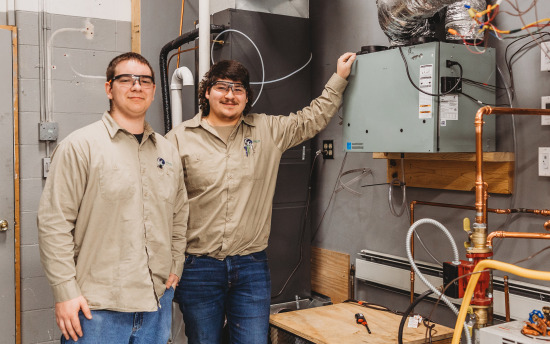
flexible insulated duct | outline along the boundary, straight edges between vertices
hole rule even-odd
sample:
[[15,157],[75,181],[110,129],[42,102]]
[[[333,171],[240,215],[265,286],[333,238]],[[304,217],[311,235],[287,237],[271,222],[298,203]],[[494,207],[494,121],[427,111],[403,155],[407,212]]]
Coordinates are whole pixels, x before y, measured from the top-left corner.
[[463,35],[465,39],[471,39],[474,37],[467,34],[470,30],[474,22],[470,17],[464,5],[467,4],[478,10],[484,10],[486,0],[456,1],[458,0],[377,0],[378,14],[379,23],[383,31],[389,38],[392,45],[407,45],[412,37],[434,37],[435,33],[430,26],[428,19],[432,17],[441,10],[448,6],[453,5],[446,21],[446,29],[458,27],[458,32]]
[[[465,40],[482,39],[482,35],[477,34],[478,26],[468,13],[465,6],[469,6],[477,11],[482,11],[486,8],[487,4],[486,0],[465,0],[461,1],[458,1],[452,4],[447,7],[445,22],[446,38],[448,41],[467,39]],[[453,35],[448,32],[449,27],[457,31],[459,35]]]

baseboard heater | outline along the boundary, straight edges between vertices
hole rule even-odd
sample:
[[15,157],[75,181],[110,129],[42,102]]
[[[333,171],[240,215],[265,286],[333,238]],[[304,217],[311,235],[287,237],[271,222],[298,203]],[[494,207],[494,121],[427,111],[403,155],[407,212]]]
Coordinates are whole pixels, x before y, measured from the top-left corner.
[[[362,250],[356,260],[356,279],[410,293],[410,264],[406,258],[368,250]],[[550,306],[550,288],[543,286],[517,281],[512,281],[509,277],[510,307],[511,319],[526,319],[531,311],[535,309],[540,309],[544,306]],[[443,284],[442,278],[443,274],[442,267],[431,263],[415,261],[423,275],[436,287]],[[505,316],[504,287],[503,279],[499,277],[494,277],[493,287],[494,309],[494,314],[501,317]],[[429,289],[417,276],[415,282],[415,293],[419,294]],[[450,299],[459,307],[462,300]]]

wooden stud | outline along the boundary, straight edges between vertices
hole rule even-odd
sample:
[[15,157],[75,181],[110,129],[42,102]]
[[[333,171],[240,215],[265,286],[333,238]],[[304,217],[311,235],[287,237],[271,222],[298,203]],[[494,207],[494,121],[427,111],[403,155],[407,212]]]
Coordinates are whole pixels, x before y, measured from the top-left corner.
[[141,0],[131,0],[131,18],[132,16],[131,23],[132,28],[131,35],[131,46],[132,52],[141,53]]
[[18,53],[17,30],[16,26],[10,26],[0,25],[0,29],[10,30],[12,33],[12,58],[13,92],[12,96],[13,100],[14,143],[14,215],[15,219],[14,228],[15,280],[15,313],[16,335],[16,344],[21,344],[22,340],[21,323],[21,278],[20,225],[20,186],[19,171],[20,167],[19,146],[19,119],[18,96]]

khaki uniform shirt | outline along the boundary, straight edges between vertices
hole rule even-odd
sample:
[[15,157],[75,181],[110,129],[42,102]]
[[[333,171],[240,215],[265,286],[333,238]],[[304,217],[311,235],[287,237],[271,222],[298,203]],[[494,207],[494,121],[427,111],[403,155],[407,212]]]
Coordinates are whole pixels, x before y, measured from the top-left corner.
[[180,276],[183,268],[188,212],[188,206],[181,164],[177,153],[172,144],[158,134],[146,123],[142,141],[140,145],[134,135],[122,129],[106,111],[101,120],[74,132],[61,142],[54,152],[51,168],[40,202],[38,216],[39,240],[42,263],[53,290],[56,303],[84,295],[91,309],[105,309],[124,312],[155,311],[170,273]]
[[190,120],[183,122],[165,136],[177,146],[183,166],[186,186],[188,192],[190,211],[187,235],[187,254],[206,255],[219,259],[235,255],[244,255],[261,251],[267,247],[270,230],[272,211],[272,203],[280,160],[284,151],[314,136],[327,126],[328,122],[338,110],[347,81],[334,73],[320,96],[307,107],[288,116],[270,116],[263,114],[249,114],[241,118],[225,143],[206,121],[202,121],[200,113]]

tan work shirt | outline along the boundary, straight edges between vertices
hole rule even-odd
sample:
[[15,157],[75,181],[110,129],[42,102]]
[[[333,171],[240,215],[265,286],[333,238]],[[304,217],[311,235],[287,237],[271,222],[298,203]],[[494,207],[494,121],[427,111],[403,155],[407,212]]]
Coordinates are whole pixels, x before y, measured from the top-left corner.
[[172,144],[158,134],[146,123],[142,141],[140,145],[135,136],[119,126],[106,111],[101,120],[74,132],[61,142],[54,152],[51,168],[40,202],[38,216],[39,238],[42,263],[53,290],[56,303],[84,295],[91,309],[104,309],[129,312],[155,311],[170,273],[180,276],[183,268],[188,212],[187,197],[179,157]]
[[325,127],[339,108],[347,81],[334,73],[320,96],[307,107],[288,116],[270,116],[263,114],[249,114],[241,118],[225,143],[206,121],[201,121],[201,112],[192,119],[184,122],[168,133],[166,137],[177,146],[183,166],[186,186],[188,192],[190,209],[187,236],[187,254],[206,255],[219,259],[235,255],[244,255],[261,251],[267,247],[270,230],[272,211],[272,203],[280,160],[284,151],[314,136]]

